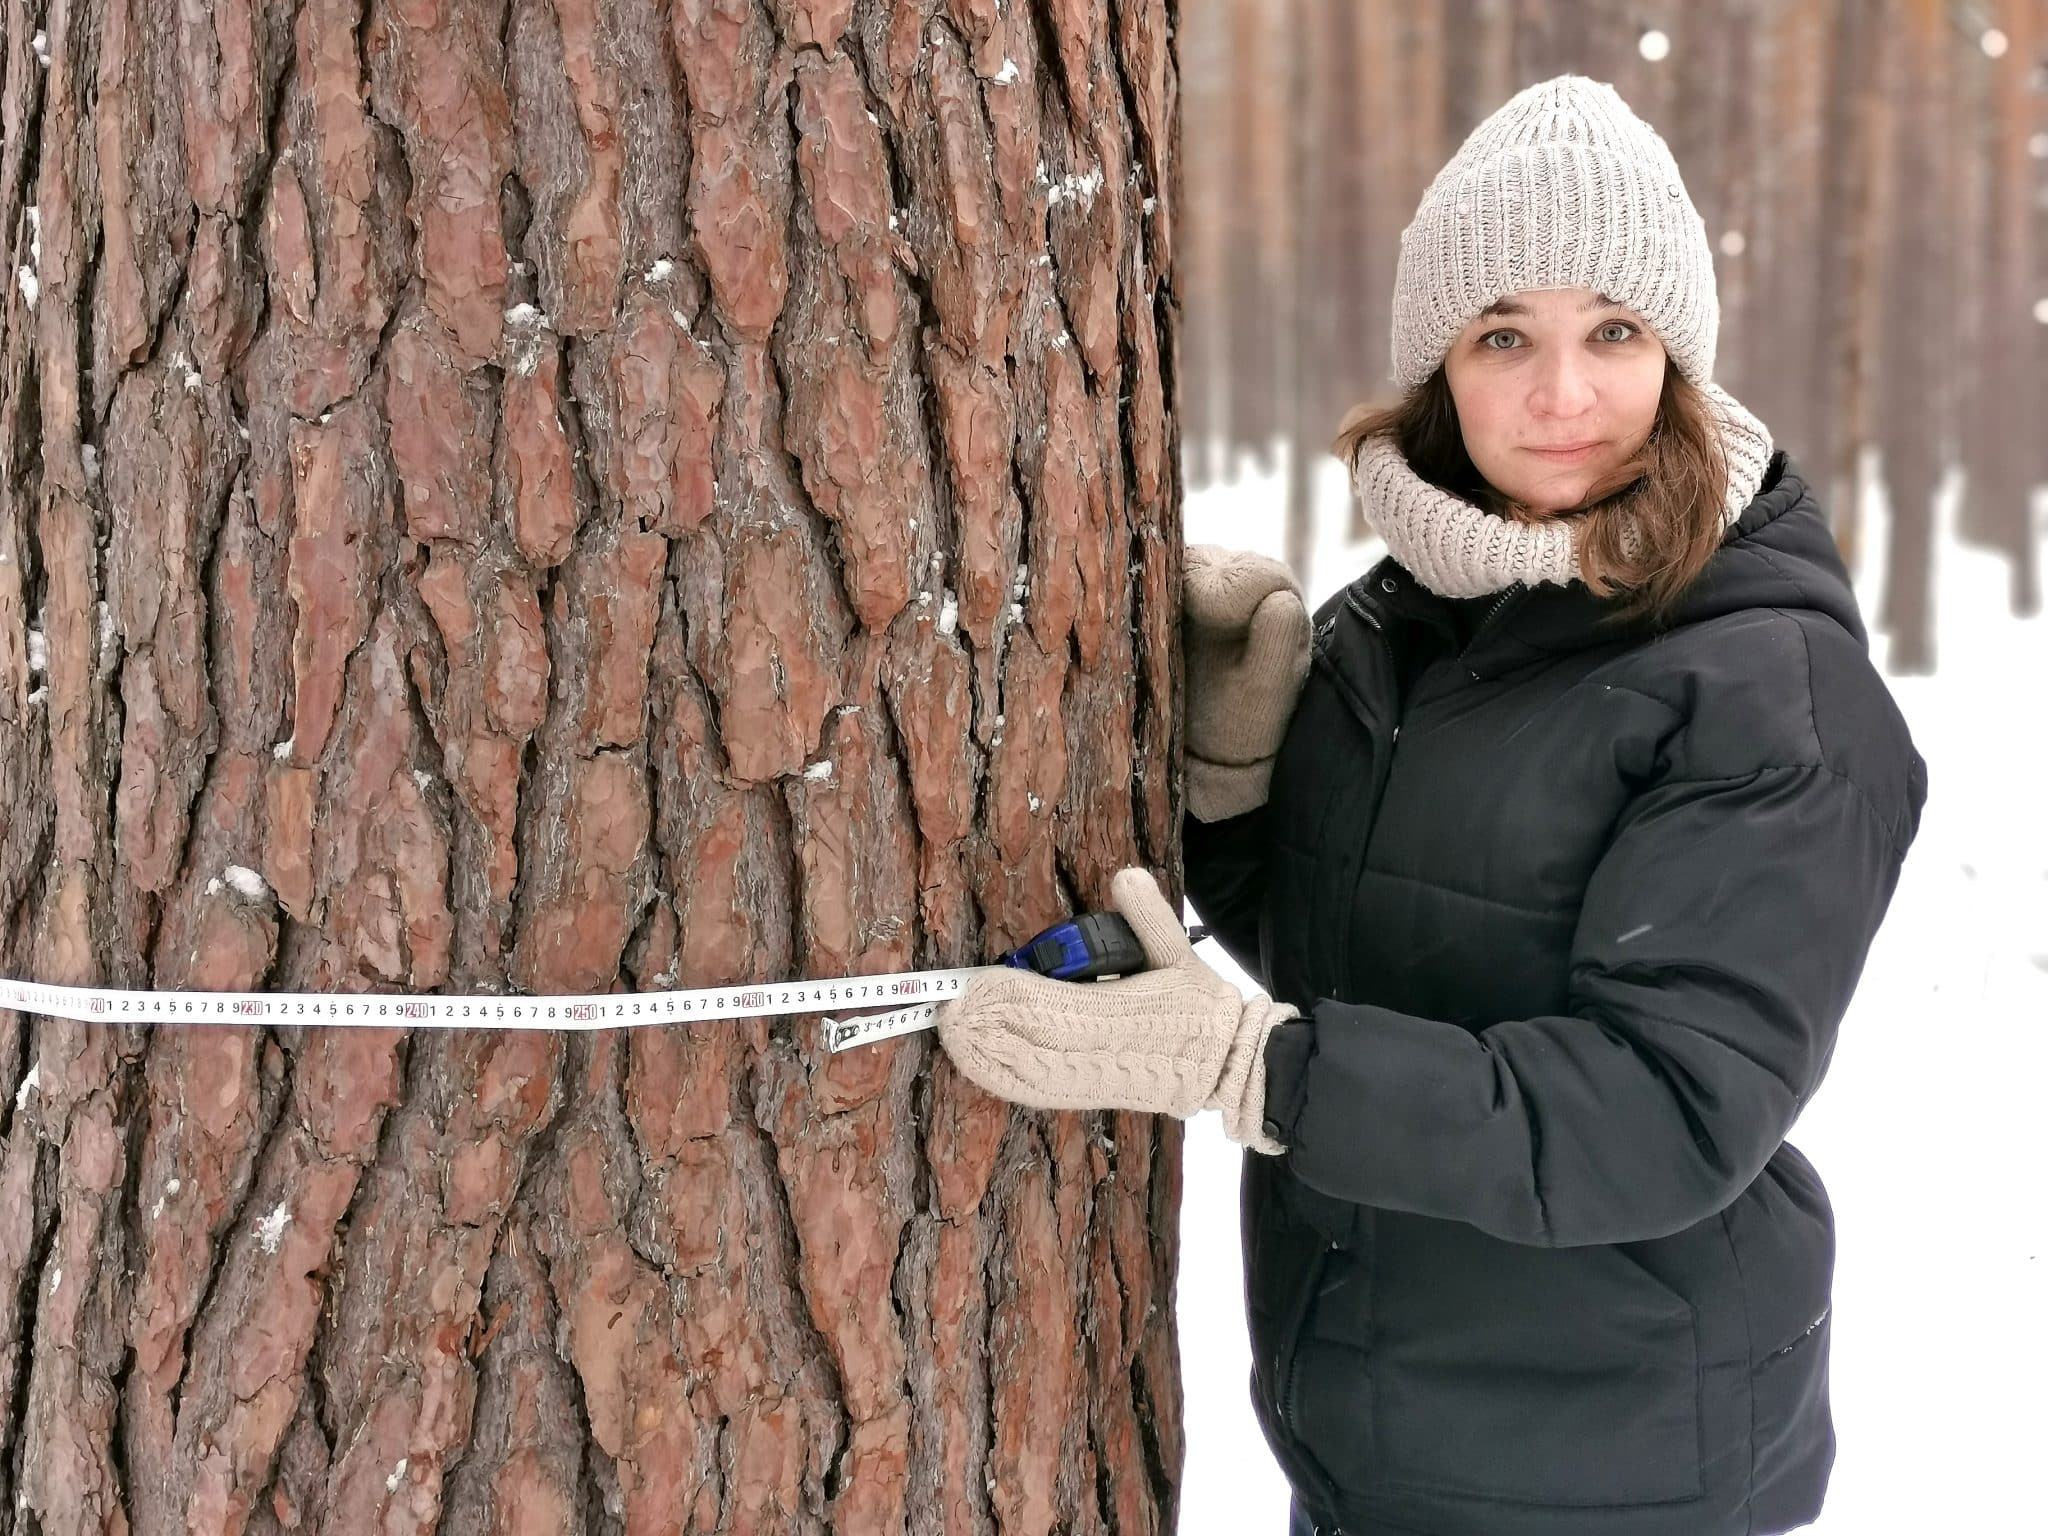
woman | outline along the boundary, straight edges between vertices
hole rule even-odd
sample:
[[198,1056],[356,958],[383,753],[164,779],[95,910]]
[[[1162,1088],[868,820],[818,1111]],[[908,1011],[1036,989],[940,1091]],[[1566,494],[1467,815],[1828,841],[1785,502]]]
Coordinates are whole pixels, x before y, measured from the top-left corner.
[[945,1048],[976,1082],[1027,1105],[1193,1111],[1213,1105],[1247,1147],[1242,1202],[1257,1414],[1295,1493],[1293,1532],[1462,1536],[1755,1536],[1816,1518],[1834,1455],[1827,1389],[1833,1220],[1820,1180],[1784,1137],[1817,1085],[1920,816],[1925,768],[1879,675],[1824,513],[1763,424],[1710,382],[1718,316],[1707,236],[1663,141],[1604,84],[1569,75],[1524,90],[1479,126],[1435,180],[1403,237],[1394,304],[1395,408],[1355,415],[1338,442],[1389,555],[1307,618],[1284,570],[1255,556],[1191,550],[1187,588],[1189,893],[1224,945],[1272,994],[1245,1000],[1197,959],[1149,873],[1125,869],[1112,886],[1155,968],[1114,982],[1069,985],[1015,971],[980,979],[938,1019]]

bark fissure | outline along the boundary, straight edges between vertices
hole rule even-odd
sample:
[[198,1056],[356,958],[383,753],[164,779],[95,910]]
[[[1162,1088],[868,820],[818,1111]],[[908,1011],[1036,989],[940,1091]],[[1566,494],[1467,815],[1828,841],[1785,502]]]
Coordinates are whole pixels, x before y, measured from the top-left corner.
[[31,1179],[31,1237],[18,1278],[13,1306],[16,1337],[8,1342],[13,1376],[6,1421],[6,1442],[0,1451],[9,1470],[8,1485],[3,1491],[14,1510],[23,1511],[20,1495],[30,1441],[22,1431],[27,1424],[33,1371],[29,1345],[35,1336],[37,1311],[44,1288],[42,1283],[46,1262],[56,1234],[57,1214],[54,1190],[58,1177],[59,1148],[38,1136],[33,1147],[36,1163]]
[[[768,1209],[754,1215],[772,1224],[786,1282],[800,1295],[803,1287],[800,1232],[790,1200],[789,1189],[780,1167],[777,1142],[757,1117],[762,1106],[743,1090],[746,1114],[737,1123],[750,1142],[762,1174],[760,1184],[770,1203]],[[783,1383],[789,1387],[803,1371],[814,1369],[823,1374],[835,1412],[838,1440],[830,1460],[836,1458],[850,1431],[850,1419],[844,1408],[846,1390],[830,1347],[807,1308],[791,1308],[803,1350],[803,1359],[792,1366]],[[797,1047],[791,1042],[771,1040],[767,1054],[797,1056]]]
[[277,1046],[282,1077],[259,1098],[259,1119],[233,1200],[213,1224],[208,1271],[183,1334],[180,1370],[168,1393],[169,1414],[174,1425],[181,1417],[184,1388],[193,1364],[191,1339],[209,1314],[227,1269],[232,1235],[241,1230],[260,1181],[260,1171],[274,1154],[274,1142],[286,1127],[284,1121],[294,1093],[293,1075],[294,1053],[282,1048],[273,1031],[265,1031],[265,1049]]

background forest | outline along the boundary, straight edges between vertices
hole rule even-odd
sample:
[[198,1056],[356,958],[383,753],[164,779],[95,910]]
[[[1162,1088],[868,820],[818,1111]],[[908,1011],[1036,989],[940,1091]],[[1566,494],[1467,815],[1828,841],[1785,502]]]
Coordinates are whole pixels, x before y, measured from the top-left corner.
[[1762,417],[1826,496],[1846,552],[1868,536],[1850,486],[1868,449],[1898,510],[1885,558],[1898,575],[1876,620],[1893,639],[1893,671],[1933,670],[1934,497],[1949,466],[1966,467],[1956,534],[2008,561],[2012,612],[2039,611],[2041,523],[2029,495],[2048,475],[2048,440],[2040,431],[2048,322],[2042,226],[2048,203],[2048,28],[2040,0],[1437,0],[1402,5],[1341,0],[1219,0],[1180,6],[1183,132],[1183,425],[1189,487],[1276,465],[1289,444],[1285,551],[1299,569],[1312,543],[1310,465],[1351,403],[1388,394],[1388,317],[1399,235],[1435,172],[1479,119],[1524,85],[1569,70],[1607,81],[1669,141],[1714,246],[1722,318],[1716,380]]

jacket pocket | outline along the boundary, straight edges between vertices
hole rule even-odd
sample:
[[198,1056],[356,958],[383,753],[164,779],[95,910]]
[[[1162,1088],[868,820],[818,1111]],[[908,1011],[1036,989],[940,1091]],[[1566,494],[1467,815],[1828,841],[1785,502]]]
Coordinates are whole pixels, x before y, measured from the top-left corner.
[[1299,1393],[1304,1442],[1340,1483],[1362,1491],[1388,1486],[1514,1503],[1588,1507],[1651,1504],[1696,1498],[1702,1490],[1699,1346],[1695,1311],[1686,1298],[1616,1247],[1540,1248],[1503,1243],[1463,1224],[1381,1214],[1369,1344],[1357,1352],[1328,1348],[1306,1355]]
[[1750,1372],[1753,1506],[1759,1529],[1782,1530],[1813,1520],[1830,1477],[1836,1447],[1829,1398],[1829,1363],[1835,1247],[1832,1209],[1818,1174],[1798,1150],[1786,1142],[1744,1194],[1726,1210],[1722,1220],[1743,1281],[1750,1339],[1756,1354]]
[[1836,1447],[1829,1400],[1830,1312],[1824,1312],[1802,1335],[1762,1360],[1752,1375],[1753,1411],[1753,1508],[1760,1530],[1786,1530],[1817,1519],[1832,1469]]
[[1255,1402],[1275,1457],[1298,1496],[1326,1512],[1334,1507],[1338,1495],[1332,1480],[1303,1444],[1298,1411],[1298,1393],[1305,1336],[1339,1246],[1335,1241],[1319,1237],[1313,1249],[1299,1251],[1285,1267],[1296,1283],[1284,1300],[1284,1309],[1272,1327],[1262,1330],[1256,1299],[1251,1313],[1254,1350],[1260,1349],[1261,1332],[1271,1337],[1270,1353],[1254,1373]]

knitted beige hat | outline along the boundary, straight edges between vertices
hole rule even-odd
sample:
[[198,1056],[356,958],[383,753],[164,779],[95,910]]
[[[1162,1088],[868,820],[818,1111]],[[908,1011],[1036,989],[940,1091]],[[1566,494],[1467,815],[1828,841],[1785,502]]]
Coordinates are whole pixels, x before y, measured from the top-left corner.
[[1403,392],[1428,379],[1465,326],[1499,297],[1524,290],[1584,287],[1604,294],[1642,315],[1684,377],[1699,386],[1712,378],[1719,314],[1712,257],[1703,220],[1687,194],[1673,156],[1662,138],[1605,83],[1569,73],[1523,89],[1478,125],[1435,177],[1401,238],[1394,297],[1392,347],[1394,381]]

